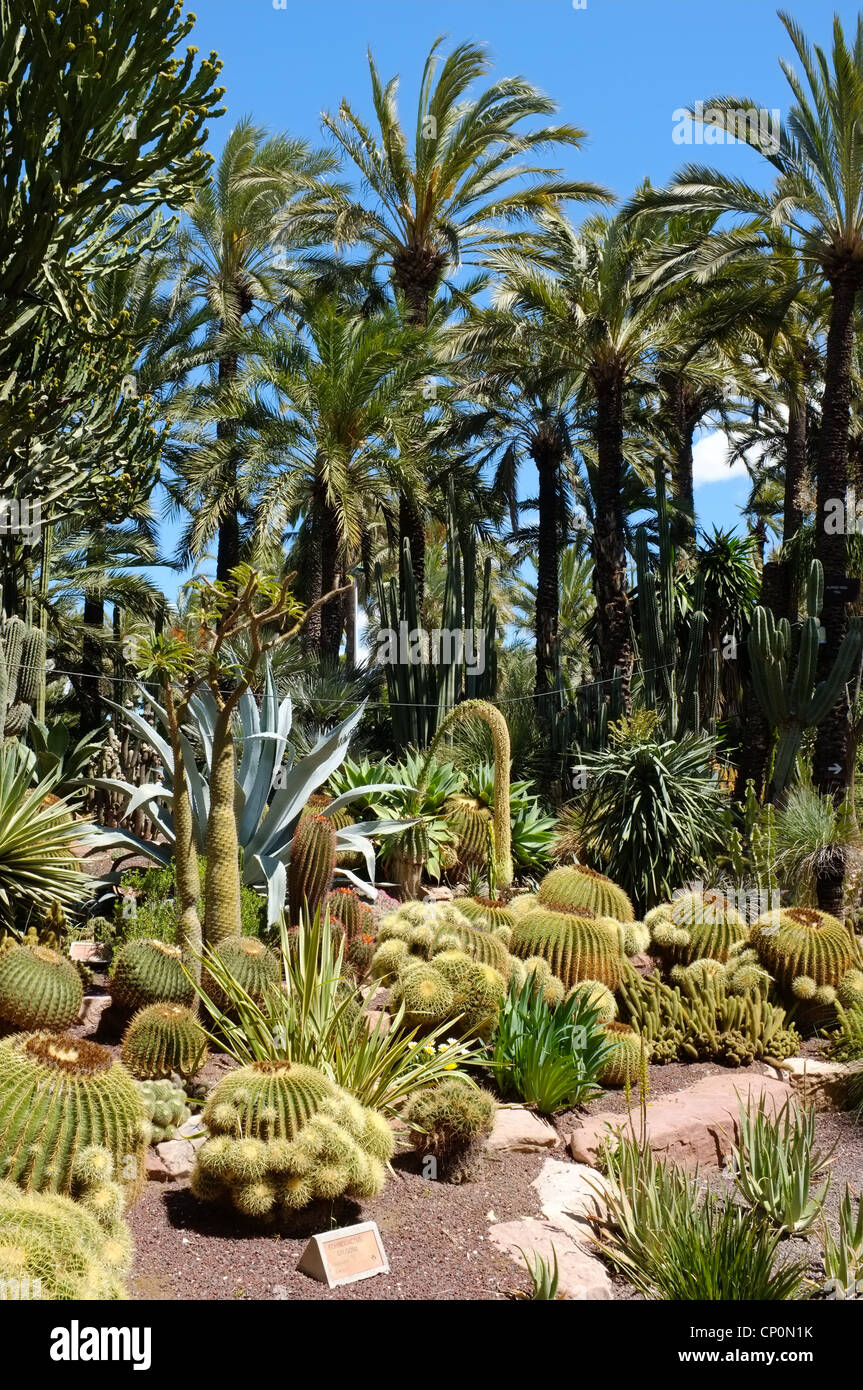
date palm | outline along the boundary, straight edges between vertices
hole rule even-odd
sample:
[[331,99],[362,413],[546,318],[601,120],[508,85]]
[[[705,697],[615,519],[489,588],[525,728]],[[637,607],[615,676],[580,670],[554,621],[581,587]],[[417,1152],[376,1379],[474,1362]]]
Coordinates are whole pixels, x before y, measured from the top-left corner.
[[[377,132],[371,130],[344,99],[336,115],[326,114],[323,122],[362,177],[365,199],[334,198],[328,232],[337,244],[364,241],[374,259],[387,267],[412,325],[426,324],[433,300],[448,277],[465,265],[484,264],[489,252],[525,238],[520,223],[567,200],[594,200],[608,196],[595,185],[564,179],[558,169],[530,161],[530,155],[558,146],[579,146],[585,133],[568,124],[529,129],[525,123],[554,114],[557,105],[522,77],[499,79],[473,97],[467,93],[491,69],[485,46],[463,42],[441,59],[439,37],[431,47],[423,69],[413,135],[406,134],[397,107],[398,77],[384,83],[370,53],[368,59]],[[400,499],[400,536],[409,541],[414,572],[422,590],[425,540],[423,516],[405,488]]]

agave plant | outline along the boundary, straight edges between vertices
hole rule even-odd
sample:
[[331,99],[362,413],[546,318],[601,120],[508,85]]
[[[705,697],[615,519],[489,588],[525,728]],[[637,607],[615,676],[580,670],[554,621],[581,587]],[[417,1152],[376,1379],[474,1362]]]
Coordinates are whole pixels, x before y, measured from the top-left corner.
[[[267,661],[260,710],[251,692],[246,692],[238,704],[240,753],[237,769],[235,803],[244,883],[267,894],[269,924],[276,922],[285,903],[287,870],[294,831],[308,798],[322,786],[344,759],[351,736],[363,715],[364,703],[333,729],[319,735],[308,755],[296,761],[289,739],[293,707],[288,695],[280,703],[271,667]],[[147,718],[135,711],[114,706],[144,742],[158,752],[165,780],[139,787],[116,779],[98,779],[97,784],[128,796],[126,816],[142,807],[165,839],[161,845],[145,841],[127,831],[104,831],[105,842],[166,863],[171,859],[174,835],[170,806],[173,792],[174,762],[170,743]],[[186,774],[198,851],[203,854],[209,807],[209,782],[217,708],[211,695],[204,689],[191,698],[186,732],[182,736]],[[368,874],[368,883],[340,863],[336,872],[364,894],[374,896],[375,851],[372,837],[397,834],[412,823],[391,818],[366,820],[337,829],[337,852],[361,856]],[[349,790],[318,810],[329,817],[357,797],[404,790],[395,781]],[[168,715],[143,686],[139,687],[162,729],[168,728]]]
[[92,893],[93,881],[72,851],[71,844],[90,841],[89,823],[72,819],[69,799],[58,799],[46,804],[46,798],[53,796],[60,774],[57,768],[30,787],[36,756],[17,742],[0,746],[0,925],[12,928],[33,913],[39,917],[55,900],[68,907],[85,901]]
[[105,726],[98,730],[86,733],[77,743],[72,744],[69,728],[60,719],[48,725],[32,717],[27,726],[27,738],[35,754],[34,775],[38,781],[57,770],[58,777],[53,791],[61,797],[88,786],[87,769],[102,750]]

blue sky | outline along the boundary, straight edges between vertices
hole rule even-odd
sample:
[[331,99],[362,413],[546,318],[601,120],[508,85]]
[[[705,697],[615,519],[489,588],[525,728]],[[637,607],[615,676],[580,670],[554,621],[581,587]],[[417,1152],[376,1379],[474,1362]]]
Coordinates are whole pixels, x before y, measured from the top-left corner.
[[[757,181],[765,167],[757,154],[743,147],[694,148],[673,141],[674,111],[697,100],[724,93],[751,99],[756,106],[783,112],[790,94],[777,57],[792,58],[792,48],[771,0],[727,0],[711,5],[691,0],[587,0],[583,8],[568,0],[331,0],[264,0],[191,0],[198,19],[192,39],[203,55],[215,48],[224,62],[227,115],[212,127],[209,149],[215,156],[234,121],[249,113],[262,125],[320,142],[320,112],[335,109],[343,96],[362,113],[369,111],[369,85],[365,54],[370,46],[384,78],[400,73],[403,111],[414,112],[421,66],[432,42],[442,32],[455,42],[470,39],[488,43],[497,75],[522,74],[559,101],[560,119],[587,131],[583,150],[564,152],[561,166],[574,177],[603,184],[624,200],[645,177],[662,184],[689,158],[708,161]],[[734,525],[749,488],[745,470],[730,476],[721,437],[705,437],[696,448],[696,504],[701,525]],[[790,0],[786,7],[811,40],[829,47],[832,16],[836,11],[850,34],[859,7],[850,0]]]

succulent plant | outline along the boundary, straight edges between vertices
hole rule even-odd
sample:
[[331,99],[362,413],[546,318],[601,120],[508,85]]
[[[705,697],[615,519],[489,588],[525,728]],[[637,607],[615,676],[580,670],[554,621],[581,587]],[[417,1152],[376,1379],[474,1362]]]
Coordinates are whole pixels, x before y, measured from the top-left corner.
[[208,1053],[206,1034],[191,1010],[183,1005],[160,1003],[148,1006],[136,1014],[130,1022],[122,1040],[121,1057],[124,1064],[135,1077],[150,1079],[168,1077],[175,1073],[186,1078],[192,1077],[203,1065]]
[[851,969],[844,974],[837,987],[837,998],[839,1002],[845,1009],[863,1006],[863,971],[856,969]]
[[755,922],[751,934],[751,941],[762,963],[783,990],[790,991],[798,977],[809,977],[817,988],[830,985],[835,989],[848,971],[857,965],[853,938],[843,923],[826,913],[812,909],[791,907],[766,913]]
[[429,961],[442,950],[460,949],[471,955],[477,962],[491,966],[505,976],[509,975],[510,959],[506,944],[498,934],[471,923],[453,903],[431,904],[409,903],[396,912],[388,914],[383,918],[378,931],[378,947],[372,965],[372,975],[381,979],[378,970],[390,967],[386,963],[403,953],[392,947],[385,951],[378,965],[378,956],[385,946],[394,941],[403,943],[409,955]]
[[643,922],[635,921],[623,924],[623,950],[625,955],[629,957],[641,954],[647,951],[650,944],[650,932],[648,928]]
[[513,928],[516,919],[505,902],[489,898],[479,897],[458,899],[458,907],[462,914],[475,924],[488,930],[496,932],[502,927]]
[[647,919],[653,942],[667,960],[684,965],[706,958],[724,962],[735,949],[748,940],[749,930],[744,919],[722,894],[709,893],[686,893],[652,910]]
[[403,1005],[405,1012],[405,1025],[408,1029],[433,1027],[456,1014],[454,990],[442,970],[427,962],[418,962],[406,965],[400,971],[391,992],[390,1009],[394,1013]]
[[538,955],[547,961],[553,974],[561,980],[566,990],[582,979],[601,981],[614,991],[618,988],[626,962],[622,952],[620,936],[614,937],[606,924],[584,911],[578,915],[535,907],[516,923],[511,940],[511,952],[523,959]]
[[405,958],[391,991],[390,1010],[395,1013],[403,1003],[405,1010],[405,1026],[410,1029],[431,1029],[451,1020],[453,1033],[458,1035],[488,1037],[495,1027],[506,991],[506,980],[492,967],[478,962],[459,949],[440,952],[429,963]]
[[517,921],[529,911],[539,905],[536,893],[520,893],[511,898],[507,906],[509,914]]
[[[107,1184],[94,1185],[78,1181],[78,1199],[56,1194],[26,1191],[10,1181],[0,1180],[0,1298],[40,1298],[44,1300],[95,1301],[123,1299],[127,1297],[124,1281],[132,1265],[132,1242],[126,1223],[98,1208],[110,1205],[110,1193]],[[93,1203],[96,1193],[109,1195],[107,1204],[103,1195]]]
[[627,894],[610,879],[600,873],[583,866],[571,865],[552,869],[540,882],[537,893],[538,903],[561,912],[578,913],[580,909],[586,909],[593,915],[599,917],[609,917],[621,923],[632,922],[635,916],[632,903]]
[[614,1050],[603,1063],[597,1078],[600,1084],[609,1087],[631,1087],[637,1083],[643,1066],[643,1062],[650,1059],[650,1045],[647,1039],[638,1033],[629,1025],[613,1021],[605,1024],[603,1030],[605,1034],[615,1045]]
[[[236,982],[255,1002],[260,1003],[269,989],[278,986],[280,978],[280,963],[277,955],[256,938],[233,936],[224,939],[213,949],[221,964],[233,977]],[[202,986],[218,1010],[227,1010],[229,1001],[211,974],[205,968],[202,977]]]
[[301,913],[311,916],[322,907],[331,888],[336,865],[337,832],[331,818],[314,813],[301,818],[292,838],[290,862],[288,868],[288,903],[292,925],[298,925]]
[[196,997],[194,986],[183,968],[185,957],[179,947],[154,939],[128,940],[115,955],[109,977],[109,985],[112,997],[117,1004],[128,1009],[139,1009],[153,1003],[166,1002],[191,1005]]
[[434,1156],[438,1165],[437,1177],[447,1182],[460,1183],[474,1176],[485,1138],[492,1132],[496,1107],[493,1096],[465,1079],[444,1080],[412,1097],[404,1117],[411,1130],[410,1137],[412,1145],[420,1154]]
[[29,1031],[63,1031],[73,1023],[81,1008],[83,997],[81,978],[73,963],[55,951],[40,945],[21,944],[12,946],[0,953],[0,1021],[13,1028]]
[[597,1010],[597,1022],[604,1024],[610,1024],[616,1020],[618,1012],[617,1004],[613,993],[607,986],[597,980],[583,980],[574,985],[565,996],[567,1000],[574,997],[582,999],[588,1004]]
[[198,1151],[191,1191],[201,1200],[229,1203],[246,1216],[267,1220],[283,1217],[319,1198],[333,1200],[342,1196],[363,1200],[376,1196],[385,1183],[385,1164],[393,1153],[393,1137],[386,1119],[362,1105],[315,1069],[285,1061],[255,1063],[228,1074],[210,1093],[202,1117],[211,1136]]
[[153,1145],[176,1138],[178,1129],[192,1116],[183,1087],[166,1078],[158,1080],[140,1081],[136,1083],[144,1105],[149,1126],[149,1143]]
[[20,737],[25,731],[33,713],[46,660],[46,636],[42,629],[25,624],[21,618],[13,616],[2,620],[2,634],[0,638],[0,720],[3,724],[3,734],[7,737]]
[[13,1036],[0,1043],[0,1176],[29,1189],[73,1192],[75,1167],[82,1153],[97,1145],[107,1150],[128,1204],[138,1195],[146,1179],[144,1156],[148,1134],[146,1114],[134,1080],[105,1047],[66,1035],[39,1033]]
[[341,923],[348,944],[363,935],[375,935],[374,915],[368,905],[364,904],[352,889],[338,886],[328,894],[326,902],[331,918]]

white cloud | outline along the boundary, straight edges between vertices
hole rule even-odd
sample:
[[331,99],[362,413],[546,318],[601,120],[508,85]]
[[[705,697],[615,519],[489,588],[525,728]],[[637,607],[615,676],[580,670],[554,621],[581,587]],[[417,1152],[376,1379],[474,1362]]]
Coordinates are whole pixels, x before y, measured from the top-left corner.
[[723,431],[716,430],[706,434],[696,441],[693,451],[693,472],[694,486],[699,487],[707,484],[726,481],[748,475],[744,461],[738,459],[732,464],[728,463],[729,447],[728,438]]

